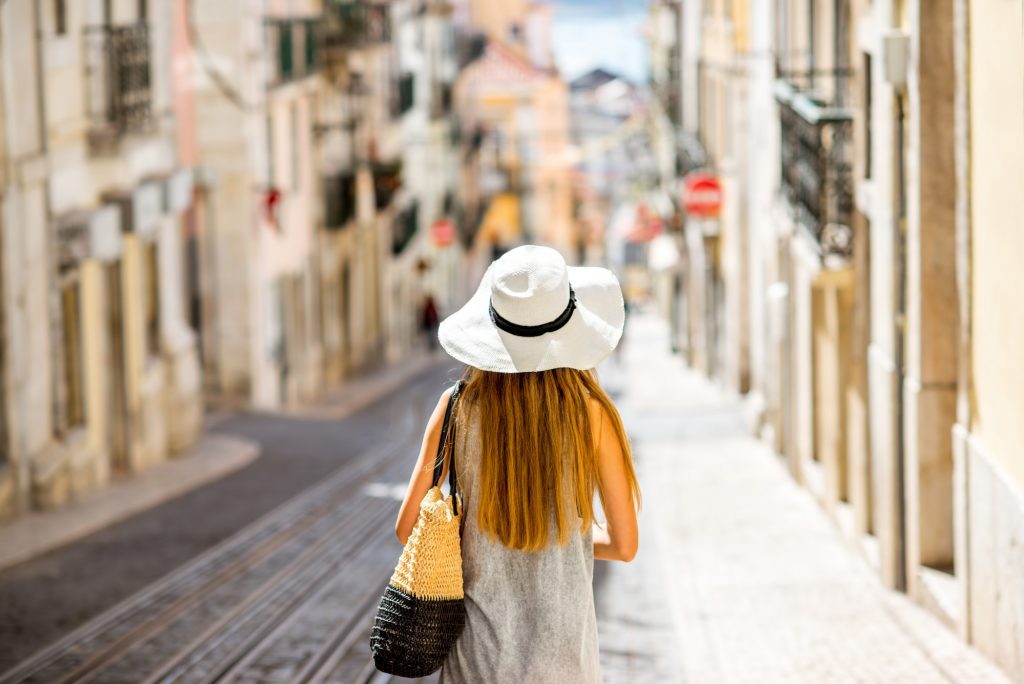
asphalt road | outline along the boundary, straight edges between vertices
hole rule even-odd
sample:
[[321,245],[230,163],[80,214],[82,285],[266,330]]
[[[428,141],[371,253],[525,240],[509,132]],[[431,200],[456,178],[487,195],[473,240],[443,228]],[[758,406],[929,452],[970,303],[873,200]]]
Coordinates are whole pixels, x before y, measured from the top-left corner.
[[[345,464],[394,438],[400,423],[423,425],[443,389],[454,379],[456,371],[450,363],[437,365],[409,382],[407,386],[347,418],[335,421],[312,420],[276,415],[245,413],[235,415],[218,424],[214,431],[242,436],[261,443],[263,453],[250,465],[230,475],[64,547],[0,572],[0,673],[8,669],[50,643],[157,580],[233,534],[262,515],[317,484]],[[417,454],[409,450],[410,470]]]

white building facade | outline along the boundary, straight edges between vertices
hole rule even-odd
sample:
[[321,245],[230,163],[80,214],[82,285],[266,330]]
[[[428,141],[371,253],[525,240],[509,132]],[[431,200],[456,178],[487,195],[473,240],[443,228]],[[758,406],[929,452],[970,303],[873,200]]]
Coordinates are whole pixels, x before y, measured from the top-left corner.
[[114,472],[131,473],[149,466],[190,445],[198,434],[202,419],[201,378],[195,336],[186,321],[182,263],[182,230],[193,196],[193,172],[180,165],[175,144],[176,122],[172,106],[172,2],[6,2],[0,10],[2,77],[2,154],[5,163],[0,234],[3,255],[2,274],[4,436],[0,461],[0,516],[7,517],[30,510],[59,505],[107,481]]

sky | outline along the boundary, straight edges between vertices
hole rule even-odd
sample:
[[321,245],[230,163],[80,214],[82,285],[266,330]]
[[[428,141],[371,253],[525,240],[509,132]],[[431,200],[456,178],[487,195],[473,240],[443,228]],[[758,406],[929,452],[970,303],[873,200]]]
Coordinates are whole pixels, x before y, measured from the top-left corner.
[[553,42],[556,61],[564,77],[569,80],[596,67],[601,66],[625,76],[638,83],[645,83],[647,76],[647,51],[643,33],[647,19],[647,0],[554,0]]

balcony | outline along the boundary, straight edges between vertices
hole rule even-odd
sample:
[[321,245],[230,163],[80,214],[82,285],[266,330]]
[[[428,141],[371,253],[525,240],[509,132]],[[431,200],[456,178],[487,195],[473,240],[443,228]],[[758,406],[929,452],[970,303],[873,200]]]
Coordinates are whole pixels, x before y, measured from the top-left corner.
[[265,23],[267,34],[267,42],[272,56],[268,80],[271,85],[282,85],[308,76],[317,72],[320,64],[320,54],[316,20],[309,18],[268,18]]
[[115,142],[126,134],[149,131],[155,123],[152,108],[150,31],[145,23],[86,27],[85,34],[88,110],[90,121],[90,138],[92,143],[102,146]]
[[351,172],[344,172],[324,177],[324,199],[325,203],[324,226],[328,231],[337,231],[345,228],[355,216],[356,210],[356,175]]
[[322,43],[329,58],[343,58],[348,50],[389,43],[391,39],[391,18],[388,4],[371,2],[367,0],[330,0],[324,4]]
[[780,174],[782,191],[794,210],[796,218],[816,239],[823,257],[850,258],[852,250],[851,210],[853,205],[851,143],[852,113],[848,109],[829,105],[822,99],[797,89],[790,81],[776,81],[775,96],[780,109],[781,143],[781,165]]

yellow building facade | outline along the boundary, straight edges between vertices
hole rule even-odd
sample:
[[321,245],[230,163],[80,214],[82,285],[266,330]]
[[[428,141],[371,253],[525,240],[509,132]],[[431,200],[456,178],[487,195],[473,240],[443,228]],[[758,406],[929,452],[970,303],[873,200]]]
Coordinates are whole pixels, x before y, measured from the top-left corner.
[[955,432],[956,562],[963,589],[959,624],[966,637],[1016,677],[1024,677],[1024,456],[1020,447],[1024,432],[1024,357],[1018,352],[1024,342],[1024,307],[1019,296],[1019,264],[1024,255],[1024,235],[1020,229],[1024,206],[1020,185],[1024,170],[1024,2],[992,3],[958,0],[953,3],[956,81],[956,240],[958,301],[961,313],[957,348],[960,372],[957,384]]
[[[573,215],[571,162],[568,157],[570,139],[568,86],[555,72],[550,43],[550,7],[517,2],[500,4],[474,1],[466,3],[464,34],[480,36],[481,53],[460,72],[455,95],[464,147],[462,201],[474,218],[476,229],[487,223],[488,231],[473,230],[471,282],[498,253],[523,241],[547,244],[561,251],[570,263],[578,260],[581,248]],[[508,206],[512,197],[516,199],[514,211]],[[507,225],[511,216],[517,225]]]
[[971,0],[884,0],[843,2],[808,0],[689,3],[679,5],[683,23],[701,27],[681,50],[684,91],[682,130],[695,126],[710,168],[721,176],[728,197],[714,231],[694,231],[687,243],[693,277],[687,278],[691,363],[750,395],[761,412],[761,432],[778,450],[795,478],[809,489],[888,586],[906,592],[1017,677],[1024,677],[1024,462],[1018,446],[1024,436],[1024,362],[1017,352],[1024,329],[1015,289],[1022,252],[1020,180],[1024,175],[1024,18],[1020,1],[993,4]]

